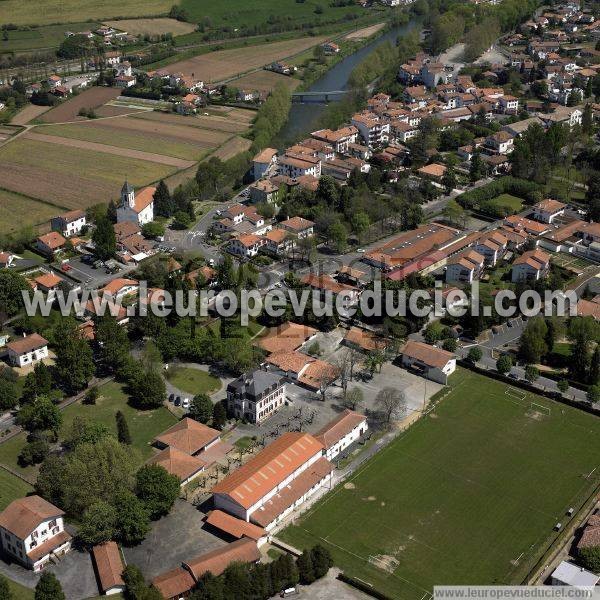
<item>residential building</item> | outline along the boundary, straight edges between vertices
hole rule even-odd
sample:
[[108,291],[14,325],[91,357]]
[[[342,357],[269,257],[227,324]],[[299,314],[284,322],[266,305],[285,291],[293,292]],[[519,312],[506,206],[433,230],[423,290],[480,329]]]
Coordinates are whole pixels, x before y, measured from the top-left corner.
[[302,325],[288,321],[277,327],[272,329],[265,335],[257,338],[257,345],[269,353],[287,353],[295,351],[302,347],[305,343],[313,339],[319,330],[306,325]]
[[121,190],[121,198],[119,206],[117,208],[117,222],[132,221],[141,226],[154,220],[154,195],[156,191],[156,187],[150,186],[143,189],[136,195],[134,188],[126,180]]
[[387,340],[376,333],[353,326],[345,334],[343,342],[348,347],[366,354],[377,351],[381,352],[385,350],[388,344]]
[[47,272],[34,278],[31,282],[35,285],[35,289],[41,291],[46,295],[46,299],[50,302],[54,300],[56,292],[64,281],[63,279],[52,272]]
[[551,223],[558,217],[564,215],[566,205],[563,203],[553,199],[546,199],[534,205],[534,219],[547,223]]
[[273,229],[265,234],[263,237],[265,244],[263,248],[270,253],[276,255],[281,255],[292,248],[293,242],[290,233],[283,229]]
[[370,148],[381,146],[388,142],[389,138],[390,128],[389,122],[383,120],[374,113],[365,112],[367,113],[357,113],[352,118],[352,123],[358,130],[366,145]]
[[427,344],[413,340],[409,340],[401,350],[402,360],[403,366],[417,371],[427,378],[442,384],[447,384],[448,376],[452,374],[456,368],[456,359],[454,354]]
[[258,235],[250,234],[246,234],[230,240],[227,249],[230,253],[246,259],[256,256],[263,245],[265,245],[265,240]]
[[155,438],[153,442],[159,448],[163,449],[169,447],[174,448],[191,456],[195,456],[199,455],[202,459],[202,453],[206,451],[215,445],[220,441],[220,432],[197,421],[186,417]]
[[287,153],[278,159],[279,170],[280,174],[293,178],[307,175],[311,175],[318,178],[321,174],[321,159],[312,156],[301,154]]
[[163,467],[169,473],[179,478],[182,487],[200,475],[209,464],[197,456],[191,455],[173,446],[168,446],[160,452],[151,457],[148,461],[148,464],[156,464]]
[[246,521],[252,522],[268,531],[321,487],[330,483],[333,466],[323,455],[325,446],[308,433],[296,432],[289,432],[283,434],[251,459],[213,487],[213,498],[215,507]]
[[442,179],[447,169],[447,166],[437,163],[431,163],[416,170],[418,174],[425,178],[430,179],[439,183]]
[[276,183],[269,179],[262,179],[257,181],[249,187],[250,193],[250,200],[257,204],[265,203],[272,204],[276,202],[279,192],[279,187]]
[[499,131],[485,139],[484,149],[489,153],[506,155],[514,150],[514,137],[506,131]]
[[63,237],[67,238],[75,235],[79,235],[84,227],[86,226],[86,213],[82,210],[74,210],[51,219],[51,226],[53,230],[61,233]]
[[469,250],[453,257],[448,261],[446,271],[446,283],[470,283],[479,278],[483,270],[485,262],[485,257],[474,250]]
[[59,232],[53,231],[37,238],[36,243],[36,247],[41,253],[50,258],[52,258],[63,249],[66,243],[66,240]]
[[330,41],[322,44],[321,46],[326,53],[329,54],[335,54],[340,52],[340,47],[335,43]]
[[48,357],[48,341],[37,333],[32,334],[16,339],[6,345],[8,352],[8,359],[11,364],[18,367],[23,367],[34,364]]
[[497,231],[494,231],[481,237],[473,244],[474,251],[483,256],[486,265],[495,266],[498,261],[502,258],[506,250],[508,242],[507,238],[501,233]]
[[260,370],[242,375],[230,383],[227,388],[227,398],[228,410],[238,418],[255,423],[261,423],[275,413],[285,402],[285,382],[283,378],[275,374]]
[[105,595],[113,595],[125,592],[125,583],[122,577],[124,566],[119,547],[114,541],[108,541],[92,547],[92,553],[96,569],[100,590]]
[[337,457],[360,439],[365,434],[368,429],[368,424],[366,416],[348,409],[345,409],[341,414],[318,431],[314,436],[319,441],[323,444],[326,459],[331,461]]
[[12,266],[15,257],[13,254],[6,252],[0,252],[0,269],[8,268]]
[[253,175],[255,180],[263,178],[272,166],[276,164],[278,151],[273,148],[265,148],[253,158]]
[[537,247],[535,250],[525,252],[514,261],[512,266],[511,277],[511,282],[525,282],[536,281],[545,277],[549,271],[550,263],[550,257],[547,253]]
[[330,129],[323,129],[311,133],[311,136],[315,139],[320,140],[334,147],[335,151],[339,153],[347,153],[348,144],[355,143],[358,135],[358,130],[355,126],[351,125],[333,131]]
[[54,556],[59,556],[69,551],[71,546],[71,536],[65,531],[63,517],[65,513],[60,509],[37,495],[17,499],[10,503],[0,515],[0,544],[4,552],[26,567],[35,571],[39,571],[47,565]]
[[279,227],[289,232],[294,235],[299,239],[310,237],[314,234],[314,222],[311,221],[302,217],[297,216],[295,217],[289,218],[279,223]]

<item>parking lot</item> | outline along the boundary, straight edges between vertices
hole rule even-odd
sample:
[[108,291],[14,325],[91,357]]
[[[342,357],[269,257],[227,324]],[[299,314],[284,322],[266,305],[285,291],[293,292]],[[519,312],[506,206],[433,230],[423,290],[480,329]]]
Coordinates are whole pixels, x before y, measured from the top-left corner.
[[100,266],[95,269],[90,259],[86,259],[84,255],[71,258],[66,264],[69,270],[64,271],[64,274],[81,283],[84,288],[94,289],[102,287],[116,277],[121,277],[134,270],[136,267],[125,267],[116,262],[119,267],[117,271],[109,271],[107,274],[107,268]]

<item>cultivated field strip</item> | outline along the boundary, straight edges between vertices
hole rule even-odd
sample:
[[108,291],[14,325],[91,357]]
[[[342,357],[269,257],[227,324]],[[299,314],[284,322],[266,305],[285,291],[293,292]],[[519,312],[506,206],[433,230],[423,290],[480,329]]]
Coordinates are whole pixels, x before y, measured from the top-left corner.
[[60,104],[43,115],[40,120],[46,123],[59,123],[84,119],[78,116],[79,110],[83,108],[90,109],[95,109],[116,98],[120,95],[121,90],[117,88],[105,87],[92,87]]
[[[132,118],[196,128],[227,133],[242,133],[248,129],[248,122],[225,116],[210,115],[182,116],[170,113],[166,113],[149,111],[134,115]],[[254,112],[248,111],[254,116]]]

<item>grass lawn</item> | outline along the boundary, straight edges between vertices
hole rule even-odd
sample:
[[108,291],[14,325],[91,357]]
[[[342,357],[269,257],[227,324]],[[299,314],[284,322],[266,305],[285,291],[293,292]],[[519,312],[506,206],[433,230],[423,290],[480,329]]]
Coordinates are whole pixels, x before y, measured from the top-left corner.
[[249,448],[254,442],[251,437],[247,436],[243,436],[235,441],[234,444],[237,448],[241,450],[245,450]]
[[169,377],[169,381],[173,386],[182,391],[191,394],[196,395],[200,393],[211,393],[220,389],[221,385],[220,380],[214,377],[205,371],[199,369],[182,367],[176,369],[175,373]]
[[52,217],[64,210],[61,206],[58,207],[20,194],[0,189],[0,233],[4,234],[14,232],[26,226],[33,225],[38,225],[47,221]]
[[138,449],[144,459],[152,455],[152,449],[148,444],[158,434],[174,424],[177,420],[166,408],[162,407],[158,409],[147,411],[140,411],[130,406],[127,402],[127,397],[120,385],[114,382],[110,382],[100,388],[101,397],[95,405],[84,405],[77,403],[69,406],[63,412],[64,419],[61,436],[65,434],[76,416],[83,416],[89,419],[106,424],[116,433],[116,423],[115,416],[117,411],[121,410],[125,416],[128,423],[132,439],[132,446]]
[[38,50],[44,48],[57,48],[65,39],[65,31],[77,32],[84,31],[92,31],[98,28],[100,24],[97,22],[84,22],[59,25],[51,25],[33,28],[25,30],[12,30],[8,31],[8,40],[0,40],[0,53],[5,52],[21,52],[27,50]]
[[[281,539],[301,548],[322,542],[331,550],[335,561],[349,575],[366,581],[394,598],[421,598],[437,584],[519,584],[557,534],[552,530],[557,521],[568,522],[565,512],[570,506],[578,510],[599,486],[600,473],[593,471],[600,462],[600,418],[528,393],[523,400],[507,395],[507,385],[460,369],[452,379],[453,390],[435,409],[372,458],[347,481],[320,500],[303,518],[280,534]],[[551,410],[536,409],[532,402]]]
[[5,509],[8,504],[14,500],[25,496],[32,491],[33,487],[4,469],[0,468],[0,511]]
[[34,600],[34,590],[26,587],[20,584],[9,579],[8,581],[10,589],[12,593],[13,600]]
[[508,210],[512,213],[517,213],[523,209],[522,199],[507,193],[504,193],[491,200],[486,204],[490,205],[495,206],[499,208]]

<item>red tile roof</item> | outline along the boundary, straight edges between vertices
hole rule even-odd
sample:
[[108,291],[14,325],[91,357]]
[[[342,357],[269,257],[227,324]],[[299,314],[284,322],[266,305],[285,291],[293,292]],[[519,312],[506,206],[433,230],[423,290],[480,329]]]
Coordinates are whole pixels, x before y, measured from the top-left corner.
[[12,533],[20,539],[24,539],[43,521],[64,515],[63,511],[39,496],[35,495],[15,500],[9,504],[6,508],[0,515],[0,526]]
[[246,537],[256,541],[267,534],[264,529],[253,524],[228,514],[220,510],[212,510],[207,515],[206,523],[230,535],[239,539]]
[[96,566],[101,589],[103,592],[117,586],[124,586],[122,575],[124,567],[120,551],[118,545],[113,541],[109,541],[93,547],[92,552]]
[[149,459],[147,463],[160,465],[171,474],[177,476],[182,481],[186,480],[197,472],[202,470],[206,467],[207,463],[203,460],[195,456],[192,456],[176,448],[169,446]]
[[258,561],[261,556],[257,546],[256,542],[248,538],[242,538],[223,547],[202,555],[192,560],[184,562],[184,567],[190,571],[196,580],[200,579],[204,573],[209,572],[216,576],[220,575],[230,564],[234,562],[253,563]]
[[37,333],[34,333],[25,337],[17,339],[7,344],[7,348],[20,355],[38,349],[42,348],[48,345],[48,341]]
[[63,246],[66,242],[65,238],[58,232],[53,231],[39,237],[38,236],[38,241],[44,244],[50,248],[50,249],[55,250]]
[[315,434],[315,438],[322,442],[327,450],[331,447],[361,424],[367,420],[366,416],[348,409],[345,409],[341,414],[322,428]]
[[196,583],[189,571],[181,567],[178,567],[160,575],[153,579],[152,583],[161,593],[165,600],[173,598],[178,598],[190,591],[195,587]]
[[155,438],[155,441],[165,445],[173,447],[190,455],[197,453],[206,446],[220,437],[220,432],[194,420],[186,417]]
[[401,353],[406,356],[417,360],[431,367],[442,368],[451,360],[455,358],[454,354],[449,352],[424,343],[412,340],[409,340],[402,349]]

